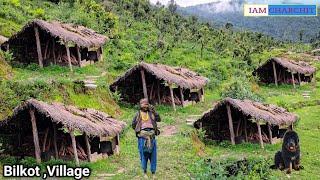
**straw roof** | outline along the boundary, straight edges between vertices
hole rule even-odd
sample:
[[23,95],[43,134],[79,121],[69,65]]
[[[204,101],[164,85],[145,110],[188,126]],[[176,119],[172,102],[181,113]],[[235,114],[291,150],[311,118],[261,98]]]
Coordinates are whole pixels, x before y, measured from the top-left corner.
[[4,37],[5,36],[0,35],[0,45],[8,40],[8,38]]
[[302,61],[297,62],[295,61],[289,60],[285,58],[272,58],[268,61],[274,61],[282,66],[292,72],[297,72],[303,74],[313,74],[316,70],[316,68],[311,66],[307,63]]
[[267,122],[274,125],[288,125],[298,120],[298,116],[294,114],[289,112],[283,108],[270,104],[263,104],[259,102],[255,102],[250,100],[241,100],[229,98],[227,98],[223,100],[214,105],[214,107],[204,114],[200,120],[203,120],[209,118],[220,108],[227,105],[228,104],[241,112],[245,115],[255,119],[260,122],[262,121],[263,122],[267,123]]
[[68,42],[72,42],[78,45],[83,47],[92,48],[101,47],[107,41],[107,37],[103,35],[97,33],[93,30],[87,28],[83,26],[71,24],[66,24],[56,21],[49,22],[42,20],[37,19],[28,23],[23,27],[21,31],[11,37],[9,40],[17,38],[26,31],[26,29],[36,26],[50,34],[54,37],[57,37],[64,41]]
[[67,106],[60,103],[54,103],[50,104],[40,101],[33,99],[29,99],[14,109],[14,113],[11,117],[0,123],[0,126],[4,126],[10,122],[10,121],[19,119],[19,117],[25,117],[24,114],[26,112],[30,109],[35,109],[37,113],[41,114],[48,118],[53,122],[60,123],[65,127],[72,129],[77,129],[81,131],[86,133],[87,135],[98,136],[102,135],[113,136],[120,133],[126,125],[126,123],[117,120],[113,118],[109,115],[103,112],[98,111],[93,109],[79,109],[73,106]]
[[142,62],[128,70],[125,74],[117,79],[110,87],[115,87],[131,75],[136,71],[143,69],[147,72],[150,73],[155,76],[159,79],[161,79],[169,83],[173,83],[181,87],[189,89],[197,88],[201,88],[207,84],[208,80],[206,77],[201,76],[197,73],[189,70],[189,69],[178,67],[172,67],[167,65],[159,64],[151,64],[143,62]]

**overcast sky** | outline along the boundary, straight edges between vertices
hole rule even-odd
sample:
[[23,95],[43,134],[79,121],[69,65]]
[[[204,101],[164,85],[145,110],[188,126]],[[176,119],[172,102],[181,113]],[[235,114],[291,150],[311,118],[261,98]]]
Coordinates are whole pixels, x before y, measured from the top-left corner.
[[[315,3],[320,1],[318,0],[248,0],[248,2],[252,3],[256,3],[273,4],[279,4],[282,2],[289,4],[292,3],[298,3],[313,4],[317,4]],[[183,7],[197,5],[197,4],[201,4],[213,2],[218,1],[223,1],[227,2],[232,0],[175,0],[178,5]],[[169,0],[150,0],[150,2],[154,4],[158,1],[165,5],[167,4]]]

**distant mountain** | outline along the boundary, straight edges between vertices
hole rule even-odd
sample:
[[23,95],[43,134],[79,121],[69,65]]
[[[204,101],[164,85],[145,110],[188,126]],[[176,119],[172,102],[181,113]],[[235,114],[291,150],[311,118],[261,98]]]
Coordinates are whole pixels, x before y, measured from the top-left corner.
[[[300,39],[300,35],[302,31],[302,40],[305,42],[309,42],[309,40],[319,33],[320,29],[320,17],[243,17],[243,6],[246,0],[221,0],[215,2],[193,6],[185,7],[178,7],[179,12],[184,15],[194,15],[200,18],[201,20],[208,21],[218,26],[224,26],[228,22],[232,23],[236,29],[246,29],[267,34],[279,39],[297,41]],[[265,3],[263,0],[258,3]],[[286,1],[282,1],[281,3],[286,3]]]

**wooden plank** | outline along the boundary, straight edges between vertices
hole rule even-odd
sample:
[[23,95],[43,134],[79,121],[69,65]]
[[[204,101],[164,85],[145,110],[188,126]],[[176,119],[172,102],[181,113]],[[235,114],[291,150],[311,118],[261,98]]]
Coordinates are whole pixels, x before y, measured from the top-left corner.
[[235,137],[234,133],[233,122],[231,112],[230,106],[228,103],[226,107],[227,108],[228,120],[229,124],[230,136],[232,145],[235,145]]
[[43,66],[43,58],[41,48],[41,44],[40,40],[39,31],[37,26],[34,27],[34,28],[36,40],[37,51],[38,57],[38,62],[40,67],[42,68]]
[[65,43],[66,50],[67,54],[68,62],[70,70],[71,71],[73,71],[72,66],[71,59],[70,50],[67,43]]
[[296,88],[294,80],[294,76],[293,72],[291,72],[292,82],[294,88]]
[[72,143],[73,150],[75,161],[77,166],[79,166],[79,161],[77,151],[76,145],[76,141],[73,130],[71,132],[70,130],[70,135]]
[[86,146],[87,152],[88,162],[91,162],[91,147],[89,141],[89,139],[86,133],[84,133],[84,135]]
[[49,130],[49,127],[47,127],[45,131],[45,133],[42,146],[42,152],[45,152],[47,138]]
[[173,89],[171,83],[169,86],[171,98],[172,104],[172,106],[174,110],[175,112],[176,110],[174,98]]
[[32,109],[29,110],[30,118],[32,126],[33,137],[35,150],[35,155],[37,163],[41,163],[41,154],[39,142],[38,132],[36,122],[35,111]]
[[81,66],[81,58],[80,47],[77,45],[76,44],[77,55],[79,66],[80,68]]
[[53,140],[55,155],[56,159],[60,158],[59,157],[58,149],[57,144],[57,129],[56,124],[52,122],[53,128]]
[[183,88],[181,87],[179,87],[181,99],[182,107],[184,107],[184,99]]
[[275,85],[278,86],[278,82],[276,68],[275,63],[276,62],[272,61],[273,68],[273,72],[274,76]]
[[259,137],[259,140],[261,148],[264,149],[264,146],[262,137],[261,128],[259,122],[256,123],[257,125]]
[[143,69],[140,70],[142,83],[143,89],[144,98],[148,99],[147,86],[146,84],[145,73]]
[[270,144],[273,144],[272,139],[272,135],[271,124],[268,123],[268,127],[269,137]]

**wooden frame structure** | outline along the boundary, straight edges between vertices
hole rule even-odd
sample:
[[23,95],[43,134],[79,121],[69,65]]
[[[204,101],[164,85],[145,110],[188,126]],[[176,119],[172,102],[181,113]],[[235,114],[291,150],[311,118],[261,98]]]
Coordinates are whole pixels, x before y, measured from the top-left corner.
[[300,61],[298,62],[284,58],[271,58],[266,62],[254,71],[253,74],[259,77],[260,81],[264,83],[274,83],[277,87],[279,83],[283,83],[292,84],[294,88],[296,88],[296,84],[301,85],[301,83],[306,82],[310,82],[315,81],[316,68],[309,65],[308,63]]
[[273,143],[273,138],[281,138],[284,133],[293,123],[297,121],[298,117],[293,114],[288,112],[282,108],[272,105],[268,105],[248,100],[240,100],[229,98],[223,100],[216,103],[212,109],[207,112],[198,120],[193,124],[197,128],[203,128],[206,132],[207,137],[214,140],[230,140],[233,145],[243,142],[259,142],[261,147],[264,148],[264,142]]
[[[114,153],[119,155],[120,147],[119,148],[120,141],[119,134],[126,125],[124,122],[118,121],[106,114],[92,109],[88,110],[81,110],[71,106],[67,106],[57,103],[53,104],[49,104],[32,99],[30,99],[16,108],[13,116],[0,123],[0,135],[10,135],[14,139],[23,135],[25,140],[22,140],[27,147],[22,146],[20,141],[17,145],[15,141],[10,141],[10,144],[6,147],[13,147],[16,149],[21,149],[18,154],[8,148],[6,150],[8,154],[26,156],[30,155],[33,153],[28,154],[24,148],[34,147],[34,156],[39,164],[43,159],[48,160],[46,156],[51,154],[56,158],[61,158],[65,159],[72,156],[79,167],[80,159],[89,161],[90,162],[94,159],[91,151],[95,151],[95,154],[100,153],[100,150],[93,147],[97,143],[99,148],[100,138],[102,135],[107,136],[109,141],[115,144],[115,148],[110,146],[111,149],[106,152],[107,156]],[[30,117],[30,121],[22,121],[28,116]],[[32,136],[32,143],[27,139]],[[61,129],[67,130],[67,134],[62,131]],[[79,131],[82,135],[75,136],[75,134],[79,134]]]
[[164,104],[168,104],[172,105],[173,109],[176,110],[176,106],[179,105],[184,106],[192,102],[204,101],[204,87],[207,83],[208,79],[199,75],[196,73],[187,69],[178,67],[173,67],[161,64],[152,64],[141,62],[141,63],[128,70],[124,75],[120,77],[113,83],[110,86],[111,92],[120,91],[122,100],[131,103],[138,103],[141,98],[146,98],[152,103]]
[[38,20],[36,19],[26,24],[21,31],[14,35],[1,45],[1,49],[9,51],[9,46],[10,44],[10,49],[13,53],[13,55],[17,61],[28,64],[31,63],[36,63],[33,61],[37,58],[37,62],[41,68],[46,65],[55,64],[68,66],[72,72],[72,66],[78,66],[80,67],[103,59],[102,48],[108,38],[92,30],[79,25],[65,24],[55,21],[49,22],[42,20]]

